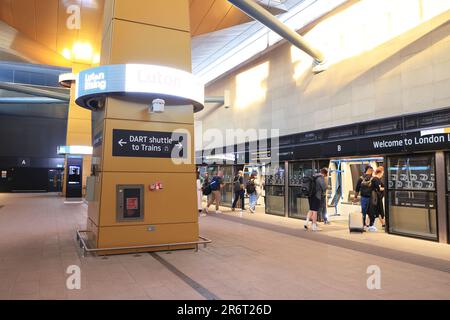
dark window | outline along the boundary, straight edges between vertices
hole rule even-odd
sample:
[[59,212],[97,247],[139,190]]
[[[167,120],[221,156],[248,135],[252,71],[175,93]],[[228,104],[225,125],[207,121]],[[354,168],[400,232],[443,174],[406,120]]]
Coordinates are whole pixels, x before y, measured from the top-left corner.
[[378,123],[368,124],[362,127],[363,132],[362,133],[366,135],[381,133],[395,131],[399,130],[401,127],[401,123],[400,119],[395,121],[391,121],[380,123]]
[[355,127],[351,127],[349,128],[345,128],[333,130],[329,130],[327,133],[327,138],[330,139],[341,138],[354,136],[357,131],[357,128]]
[[404,125],[406,130],[408,129],[412,129],[417,128],[417,118],[415,117],[405,118]]

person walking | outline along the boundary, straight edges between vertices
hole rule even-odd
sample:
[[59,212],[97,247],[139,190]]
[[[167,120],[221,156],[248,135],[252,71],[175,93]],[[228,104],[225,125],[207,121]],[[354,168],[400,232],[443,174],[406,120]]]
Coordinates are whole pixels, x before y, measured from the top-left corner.
[[221,191],[223,187],[224,184],[223,179],[223,173],[224,172],[220,171],[211,179],[209,186],[211,190],[211,196],[208,200],[205,210],[206,213],[209,213],[209,208],[215,201],[216,209],[216,213],[221,213],[220,209],[221,195]]
[[373,167],[369,166],[366,166],[364,173],[358,180],[355,190],[355,196],[353,201],[356,202],[358,201],[358,195],[361,194],[361,208],[363,223],[363,227],[367,227],[368,223],[367,222],[367,212],[371,196],[371,187],[370,187],[372,179],[373,173]]
[[253,172],[250,177],[246,187],[247,194],[249,195],[249,210],[251,213],[255,213],[256,209],[256,205],[259,197],[260,191],[260,183],[256,172]]
[[245,210],[245,196],[243,172],[241,169],[234,178],[233,185],[234,196],[234,200],[232,206],[232,211],[235,211],[235,209],[240,198],[241,202],[241,208],[240,210],[241,212]]
[[[382,190],[381,195],[381,201],[383,201],[385,194],[384,174],[385,172],[384,166],[379,166],[377,169],[381,170],[382,172],[381,186]],[[385,216],[384,205],[381,205],[379,218],[382,224],[382,228],[385,228],[386,226]]]
[[310,209],[307,215],[306,222],[304,226],[305,230],[308,230],[309,221],[312,221],[312,231],[320,231],[317,225],[317,215],[323,204],[322,203],[325,198],[326,194],[327,186],[325,181],[328,175],[328,169],[324,168],[321,169],[319,174],[315,174],[313,177],[313,190],[312,195],[308,198]]
[[196,178],[197,178],[196,182],[197,188],[197,195],[198,209],[199,215],[200,213],[203,217],[204,214],[202,214],[203,210],[202,202],[203,194],[203,186],[201,182],[200,176],[200,172],[198,170],[196,173]]
[[371,196],[368,208],[368,213],[370,220],[368,231],[371,232],[376,232],[377,230],[374,224],[377,217],[380,217],[384,218],[383,197],[384,188],[383,186],[382,180],[384,172],[382,169],[378,168],[375,172],[375,174],[372,179],[370,187],[371,187]]

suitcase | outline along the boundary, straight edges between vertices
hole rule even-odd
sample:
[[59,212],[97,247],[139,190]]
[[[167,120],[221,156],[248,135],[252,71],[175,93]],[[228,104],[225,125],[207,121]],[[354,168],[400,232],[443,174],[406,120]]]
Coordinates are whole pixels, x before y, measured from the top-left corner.
[[360,232],[360,233],[364,232],[364,227],[363,222],[362,213],[358,212],[354,212],[349,214],[349,231],[352,232]]

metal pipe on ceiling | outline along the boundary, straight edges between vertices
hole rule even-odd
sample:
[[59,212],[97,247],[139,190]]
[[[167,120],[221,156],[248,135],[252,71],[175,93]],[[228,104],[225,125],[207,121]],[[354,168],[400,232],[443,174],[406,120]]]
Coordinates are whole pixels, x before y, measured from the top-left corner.
[[0,105],[16,105],[18,104],[22,105],[26,104],[28,105],[41,104],[67,104],[67,101],[56,99],[44,97],[0,97]]
[[70,102],[70,95],[68,94],[60,93],[49,90],[42,89],[23,85],[14,83],[0,82],[0,89],[27,94],[39,97],[43,97],[61,100],[65,102]]
[[232,4],[238,8],[253,19],[261,23],[291,43],[295,46],[309,55],[313,58],[317,64],[324,63],[325,59],[323,53],[319,50],[313,47],[312,45],[296,32],[288,27],[260,5],[250,0],[227,0]]

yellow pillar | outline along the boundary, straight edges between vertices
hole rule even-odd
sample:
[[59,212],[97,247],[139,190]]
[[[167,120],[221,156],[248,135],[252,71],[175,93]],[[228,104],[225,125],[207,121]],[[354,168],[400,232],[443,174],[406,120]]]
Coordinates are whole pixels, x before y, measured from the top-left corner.
[[[70,100],[69,104],[67,128],[66,142],[66,146],[92,146],[92,121],[91,112],[88,110],[80,107],[74,102],[76,84],[72,83],[70,90]],[[88,155],[83,155],[83,166],[82,170],[83,172],[82,185],[84,191],[85,189],[87,176],[90,176],[91,166],[91,162],[92,156]],[[72,73],[76,74],[83,70],[90,68],[90,65],[78,63],[72,63]],[[66,184],[67,174],[65,174],[63,184],[63,194],[65,197],[66,191]],[[65,167],[67,171],[67,157],[66,155]]]
[[[88,216],[88,229],[92,232],[89,240],[92,246],[99,248],[151,245],[198,241],[198,218],[196,198],[196,184],[193,143],[194,121],[192,106],[166,106],[164,113],[149,113],[148,108],[151,101],[146,101],[124,97],[107,97],[103,109],[93,112],[94,137],[101,137],[102,142],[94,146],[93,163],[96,171],[94,200],[89,203]],[[136,0],[130,1],[112,0],[105,3],[104,29],[101,56],[101,65],[125,64],[129,63],[161,65],[175,68],[191,72],[191,58],[189,16],[189,0],[183,0]],[[171,133],[179,128],[190,132],[190,164],[175,165],[170,158],[113,157],[113,129]],[[119,186],[143,186],[143,208],[139,205],[143,212],[142,219],[135,221],[122,221],[118,212]],[[163,190],[155,191],[149,190],[149,186],[157,182],[163,183]],[[124,250],[124,252],[141,251],[168,250],[168,246],[150,250]]]

